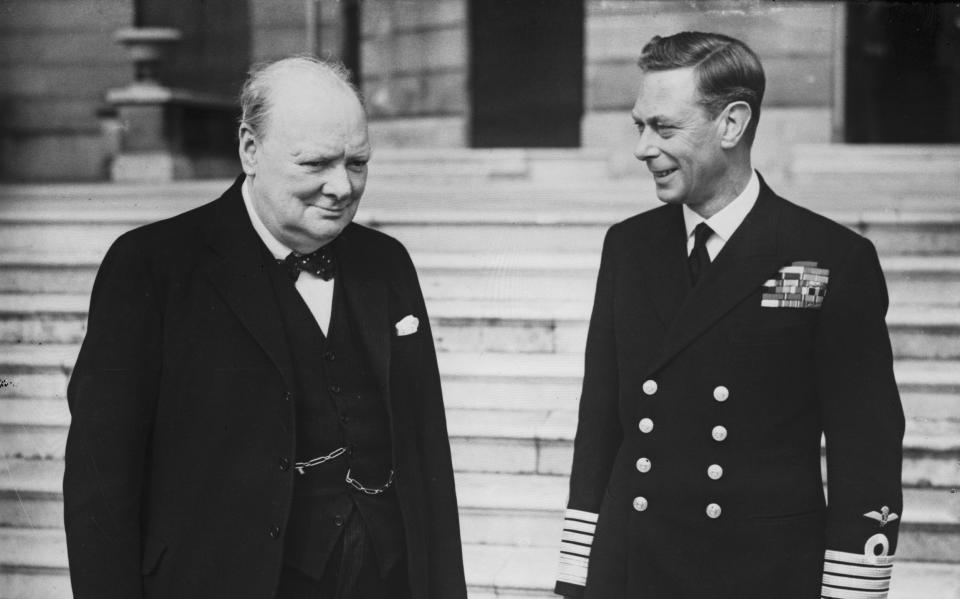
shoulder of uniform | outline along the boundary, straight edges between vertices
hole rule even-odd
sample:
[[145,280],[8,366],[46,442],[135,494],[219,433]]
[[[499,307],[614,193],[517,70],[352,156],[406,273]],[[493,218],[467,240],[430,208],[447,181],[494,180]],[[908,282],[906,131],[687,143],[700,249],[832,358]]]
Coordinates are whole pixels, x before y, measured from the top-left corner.
[[677,217],[678,207],[666,204],[656,208],[637,214],[612,225],[608,231],[608,237],[612,239],[624,238],[637,239],[645,238],[650,234],[668,225],[672,219]]
[[781,204],[781,214],[780,235],[785,242],[800,245],[814,244],[822,248],[842,252],[846,252],[864,245],[870,245],[870,241],[850,228],[814,211],[785,199],[777,197]]

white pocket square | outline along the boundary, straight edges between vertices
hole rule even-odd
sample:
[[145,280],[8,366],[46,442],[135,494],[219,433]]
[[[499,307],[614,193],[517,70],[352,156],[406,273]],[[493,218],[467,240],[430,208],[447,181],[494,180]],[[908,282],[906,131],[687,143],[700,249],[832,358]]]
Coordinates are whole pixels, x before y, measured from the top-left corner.
[[419,319],[412,315],[408,315],[395,324],[396,336],[405,336],[413,334],[417,332],[419,327]]

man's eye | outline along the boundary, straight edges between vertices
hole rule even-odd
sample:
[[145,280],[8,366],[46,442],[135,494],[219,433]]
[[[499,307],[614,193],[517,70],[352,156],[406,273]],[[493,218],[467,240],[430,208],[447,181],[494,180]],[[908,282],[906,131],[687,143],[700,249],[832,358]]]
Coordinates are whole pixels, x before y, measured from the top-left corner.
[[353,170],[357,170],[357,171],[365,169],[367,166],[367,161],[353,161],[349,163],[349,168]]

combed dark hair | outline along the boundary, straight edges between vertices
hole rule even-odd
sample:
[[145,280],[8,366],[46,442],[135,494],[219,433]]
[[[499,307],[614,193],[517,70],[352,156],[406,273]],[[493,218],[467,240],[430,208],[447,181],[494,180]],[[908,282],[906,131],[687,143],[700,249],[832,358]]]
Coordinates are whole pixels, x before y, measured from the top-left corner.
[[245,124],[258,136],[265,134],[265,124],[271,108],[270,93],[275,76],[285,71],[298,69],[315,73],[343,86],[355,95],[363,106],[363,100],[361,94],[351,81],[351,73],[342,63],[320,59],[314,56],[305,54],[292,56],[272,61],[262,62],[252,66],[242,87],[240,95],[241,116],[240,123]]
[[667,37],[655,36],[643,47],[638,63],[642,71],[661,71],[693,67],[701,103],[712,117],[718,116],[722,110],[732,102],[745,101],[752,109],[752,118],[745,134],[749,145],[753,142],[759,120],[761,105],[765,89],[765,75],[759,58],[746,44],[739,40],[722,34],[697,32],[681,32]]

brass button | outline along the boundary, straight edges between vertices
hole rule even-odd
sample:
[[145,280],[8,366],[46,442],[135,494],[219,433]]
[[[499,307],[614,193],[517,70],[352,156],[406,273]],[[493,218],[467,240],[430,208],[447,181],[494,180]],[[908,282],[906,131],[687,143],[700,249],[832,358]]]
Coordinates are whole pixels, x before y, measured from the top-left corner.
[[644,457],[637,460],[636,465],[637,470],[642,473],[646,473],[650,471],[652,464],[650,459]]
[[644,497],[640,496],[633,499],[633,507],[636,511],[640,512],[645,511],[648,507],[648,500]]
[[728,432],[726,428],[722,425],[718,425],[713,428],[711,433],[714,440],[719,442],[723,441],[727,438]]
[[658,385],[656,381],[651,379],[645,381],[642,385],[642,390],[646,395],[651,396],[656,393],[658,389]]
[[716,401],[721,402],[726,401],[729,397],[729,391],[727,387],[721,385],[716,387],[713,392],[713,396]]
[[643,433],[649,433],[653,430],[654,424],[653,420],[649,418],[644,418],[639,421],[638,428]]
[[713,480],[719,480],[723,475],[723,469],[719,464],[713,464],[708,467],[707,472],[709,478]]
[[714,503],[710,503],[706,508],[706,513],[710,519],[716,519],[720,517],[722,510],[718,504]]

